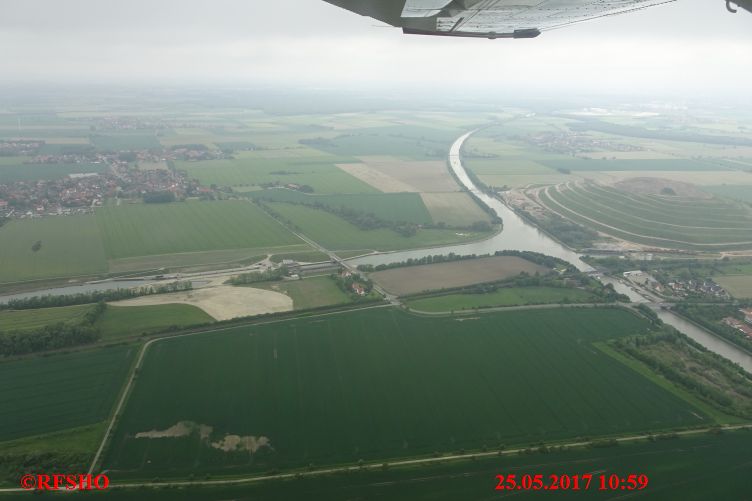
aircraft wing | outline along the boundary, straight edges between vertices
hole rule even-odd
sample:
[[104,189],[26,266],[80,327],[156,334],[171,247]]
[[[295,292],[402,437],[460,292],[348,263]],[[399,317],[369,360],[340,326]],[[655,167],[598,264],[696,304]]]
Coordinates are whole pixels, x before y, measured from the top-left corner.
[[[362,15],[374,18],[396,27],[402,27],[404,32],[410,34],[488,38],[534,38],[544,31],[592,19],[626,13],[665,3],[669,3],[675,0],[324,0],[330,3]],[[752,10],[752,0],[735,0],[736,4]],[[727,0],[727,9],[734,11]]]

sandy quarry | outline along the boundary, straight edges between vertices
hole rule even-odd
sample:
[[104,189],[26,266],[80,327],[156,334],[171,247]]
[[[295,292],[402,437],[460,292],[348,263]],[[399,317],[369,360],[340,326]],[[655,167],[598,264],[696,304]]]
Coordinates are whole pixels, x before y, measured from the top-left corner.
[[293,310],[293,301],[289,296],[277,292],[247,287],[237,287],[225,285],[216,285],[183,292],[146,296],[115,302],[116,306],[142,306],[172,304],[189,304],[200,308],[216,320],[225,320],[240,317]]

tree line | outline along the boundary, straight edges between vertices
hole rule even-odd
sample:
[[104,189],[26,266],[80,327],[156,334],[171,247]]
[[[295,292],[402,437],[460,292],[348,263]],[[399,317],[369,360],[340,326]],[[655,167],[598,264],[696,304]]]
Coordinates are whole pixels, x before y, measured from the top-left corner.
[[97,303],[76,322],[61,322],[31,330],[0,332],[0,356],[15,356],[93,343],[100,339],[102,332],[94,325],[99,317],[106,311],[107,305],[103,301]]
[[125,289],[117,289],[101,291],[94,291],[65,295],[47,295],[18,299],[13,299],[4,304],[0,304],[0,310],[23,310],[88,304],[106,301],[115,301],[148,295],[168,293],[192,290],[192,283],[188,281],[180,281],[162,285],[154,285]]
[[426,256],[421,258],[410,258],[404,261],[386,264],[372,265],[358,265],[360,271],[370,272],[403,267],[423,265],[465,260],[485,258],[495,256],[515,256],[545,267],[552,268],[559,266],[565,267],[567,272],[573,272],[578,271],[573,266],[565,261],[555,257],[531,251],[504,250],[489,254],[476,254],[462,255],[451,253],[444,255],[439,254]]
[[236,286],[271,281],[277,281],[281,280],[288,274],[288,270],[286,266],[280,266],[279,268],[266,270],[261,272],[250,272],[231,277],[226,283]]

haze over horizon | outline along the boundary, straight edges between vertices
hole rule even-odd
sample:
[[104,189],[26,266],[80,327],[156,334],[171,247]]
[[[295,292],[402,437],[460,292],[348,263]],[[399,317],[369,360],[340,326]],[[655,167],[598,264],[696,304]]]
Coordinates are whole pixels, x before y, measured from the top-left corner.
[[494,92],[642,94],[668,96],[732,96],[746,92],[752,73],[752,15],[742,10],[734,16],[726,11],[722,1],[685,0],[623,16],[601,19],[545,33],[535,40],[471,40],[403,35],[400,30],[343,10],[319,0],[290,0],[283,4],[222,0],[208,5],[195,2],[170,0],[157,3],[136,0],[129,2],[74,0],[62,3],[49,0],[6,3],[0,10],[0,57],[4,62],[4,85],[70,85],[93,84],[207,86],[277,85],[287,87],[383,88],[440,91]]

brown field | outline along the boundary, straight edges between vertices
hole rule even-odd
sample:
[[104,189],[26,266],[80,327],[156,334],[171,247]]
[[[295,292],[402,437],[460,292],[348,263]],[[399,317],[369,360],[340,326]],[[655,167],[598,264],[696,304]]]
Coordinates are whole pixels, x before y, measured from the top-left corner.
[[734,297],[738,299],[745,299],[752,298],[752,275],[729,275],[727,276],[719,276],[715,277],[715,280]]
[[432,218],[436,223],[443,222],[449,225],[458,226],[465,226],[477,221],[488,221],[489,217],[477,204],[470,196],[462,192],[455,193],[422,193],[421,197]]
[[386,193],[409,192],[414,192],[413,187],[401,181],[370,167],[366,164],[359,163],[357,164],[338,164],[337,166],[346,173],[351,175],[380,191]]
[[369,277],[390,292],[399,295],[403,295],[438,289],[460,287],[480,283],[502,280],[513,277],[523,272],[533,274],[537,272],[546,273],[548,269],[516,256],[496,256],[484,258],[410,267],[396,268],[372,273]]
[[364,163],[358,167],[356,163],[339,167],[380,190],[386,192],[404,191],[417,192],[450,192],[459,191],[459,187],[450,174],[445,161],[422,161],[402,160],[394,157],[384,156],[365,156],[357,158]]

